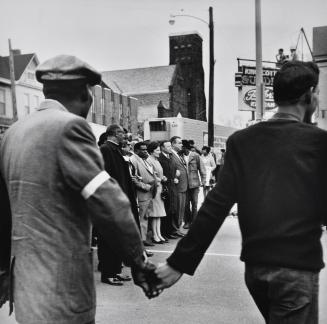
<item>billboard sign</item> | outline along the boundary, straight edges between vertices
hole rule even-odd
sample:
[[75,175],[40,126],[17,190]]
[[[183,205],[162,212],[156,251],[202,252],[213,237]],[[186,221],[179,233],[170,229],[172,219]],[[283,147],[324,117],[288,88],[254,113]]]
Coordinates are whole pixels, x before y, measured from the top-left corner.
[[[239,71],[235,75],[235,85],[238,89],[238,109],[241,111],[256,111],[256,66],[240,66]],[[276,105],[273,98],[273,92],[272,87],[274,78],[278,70],[274,68],[263,68],[263,79],[265,87],[264,96],[265,106],[265,110],[270,111],[275,109]]]

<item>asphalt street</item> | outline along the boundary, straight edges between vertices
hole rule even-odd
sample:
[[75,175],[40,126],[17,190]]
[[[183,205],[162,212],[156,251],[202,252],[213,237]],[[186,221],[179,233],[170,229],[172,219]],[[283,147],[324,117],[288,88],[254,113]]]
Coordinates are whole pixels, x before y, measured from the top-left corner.
[[[184,275],[176,285],[164,291],[158,298],[151,300],[145,298],[140,288],[134,286],[132,282],[125,283],[123,287],[113,287],[101,283],[99,272],[95,272],[97,289],[97,309],[96,324],[103,324],[113,323],[118,324],[175,324],[186,323],[191,324],[230,323],[255,324],[264,323],[245,286],[243,278],[244,266],[239,259],[240,246],[241,244],[237,218],[228,217],[206,254],[198,269],[193,277]],[[325,268],[321,273],[320,282],[320,323],[327,323],[327,316],[324,305],[327,305],[327,272]],[[154,263],[163,263],[178,241],[172,240],[169,244],[157,245],[151,250],[156,254],[151,258]],[[11,324],[16,323],[13,317],[8,318],[8,308],[6,304],[0,311],[0,324]],[[325,263],[327,248],[327,235],[325,231],[322,240],[325,251]],[[124,269],[124,273],[129,273],[129,269]]]

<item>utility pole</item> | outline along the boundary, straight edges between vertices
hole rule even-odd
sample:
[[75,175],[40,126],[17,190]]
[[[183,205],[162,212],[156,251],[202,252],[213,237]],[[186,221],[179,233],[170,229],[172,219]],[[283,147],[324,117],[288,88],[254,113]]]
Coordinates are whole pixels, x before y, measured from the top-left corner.
[[214,57],[214,33],[213,12],[213,8],[209,6],[209,60],[210,64],[209,71],[209,91],[208,114],[208,146],[213,148],[214,144],[214,66],[215,62]]
[[263,80],[262,57],[262,44],[261,21],[261,0],[255,0],[255,32],[256,38],[255,36],[256,46],[256,120],[263,120],[264,110],[264,87]]
[[10,70],[11,88],[12,103],[13,111],[13,120],[14,122],[17,121],[18,117],[17,110],[16,91],[15,77],[14,62],[14,56],[11,45],[11,41],[12,40],[8,39],[9,47],[9,66]]

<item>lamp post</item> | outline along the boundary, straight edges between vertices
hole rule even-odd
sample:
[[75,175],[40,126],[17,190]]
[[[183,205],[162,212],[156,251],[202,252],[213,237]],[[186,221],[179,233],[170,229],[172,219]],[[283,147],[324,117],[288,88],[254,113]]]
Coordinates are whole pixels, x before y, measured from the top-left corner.
[[264,113],[264,86],[263,79],[262,56],[262,43],[261,20],[261,0],[255,0],[255,24],[256,46],[256,119],[260,121],[263,119]]
[[169,22],[172,26],[175,22],[175,17],[188,17],[193,18],[202,22],[206,24],[209,28],[209,91],[208,98],[209,96],[208,109],[208,146],[213,147],[214,141],[214,124],[213,122],[214,116],[214,66],[215,62],[214,57],[214,33],[213,12],[213,8],[209,6],[209,22],[206,21],[198,17],[190,15],[184,14],[174,15],[170,15],[171,19],[170,18]]

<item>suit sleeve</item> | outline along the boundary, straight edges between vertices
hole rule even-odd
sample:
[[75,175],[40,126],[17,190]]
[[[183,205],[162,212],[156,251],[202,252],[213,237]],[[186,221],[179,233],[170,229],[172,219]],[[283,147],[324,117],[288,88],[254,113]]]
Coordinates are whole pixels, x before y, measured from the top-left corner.
[[143,257],[143,248],[139,232],[131,211],[129,200],[123,192],[118,184],[104,169],[103,160],[100,152],[96,145],[94,136],[87,122],[82,119],[78,119],[73,121],[66,125],[60,140],[60,144],[58,148],[58,158],[61,171],[68,186],[73,190],[80,194],[85,201],[90,216],[93,223],[110,245],[116,248],[119,253],[121,253],[125,263],[130,266],[141,264]]
[[225,163],[218,181],[215,187],[209,192],[192,225],[188,233],[178,244],[174,252],[167,260],[168,264],[175,269],[183,273],[193,275],[196,269],[203,257],[206,251],[223,223],[231,208],[237,199],[235,169],[233,165],[233,159],[234,151],[232,141],[228,139],[227,144],[227,150]]

